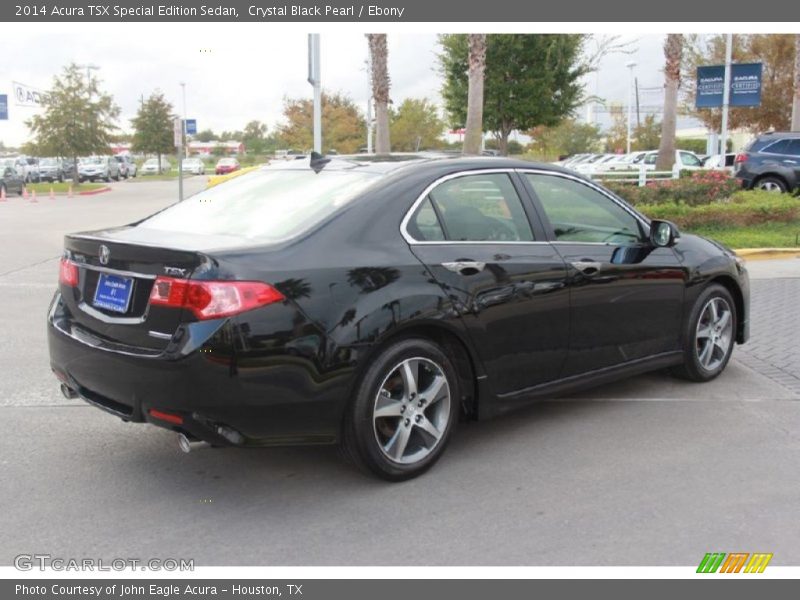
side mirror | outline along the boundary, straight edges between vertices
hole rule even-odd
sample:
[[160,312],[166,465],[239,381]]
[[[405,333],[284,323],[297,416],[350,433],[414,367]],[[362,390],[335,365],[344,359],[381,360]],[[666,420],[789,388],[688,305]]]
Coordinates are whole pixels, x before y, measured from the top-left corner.
[[676,225],[668,221],[653,220],[651,222],[649,238],[651,244],[655,247],[669,247],[674,246],[680,238],[680,233]]

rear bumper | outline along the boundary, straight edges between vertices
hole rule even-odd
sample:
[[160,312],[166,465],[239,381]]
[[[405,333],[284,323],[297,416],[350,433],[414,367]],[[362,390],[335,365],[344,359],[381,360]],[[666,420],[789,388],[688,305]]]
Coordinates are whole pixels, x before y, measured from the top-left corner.
[[[341,416],[343,380],[332,380],[328,385],[312,384],[311,389],[300,380],[305,367],[288,357],[285,363],[271,359],[268,367],[256,365],[251,369],[242,357],[195,350],[169,355],[155,351],[134,353],[94,338],[72,323],[57,293],[48,316],[47,325],[51,367],[58,378],[88,403],[129,422],[148,423],[169,429],[215,445],[257,446],[334,443],[338,437]],[[207,329],[187,334],[200,346],[230,334],[234,325],[229,321],[221,321],[216,329],[208,329],[209,322],[199,323]],[[179,416],[182,422],[176,423],[151,415],[152,410]]]

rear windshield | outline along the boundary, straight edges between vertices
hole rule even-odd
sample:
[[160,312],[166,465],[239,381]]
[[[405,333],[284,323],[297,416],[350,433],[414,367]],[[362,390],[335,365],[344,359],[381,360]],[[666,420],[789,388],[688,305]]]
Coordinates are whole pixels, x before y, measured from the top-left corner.
[[186,233],[239,236],[261,242],[276,242],[288,239],[307,231],[356,197],[365,188],[379,179],[378,174],[349,170],[323,171],[316,175],[312,169],[284,170],[265,169],[247,174],[211,188],[174,205],[141,222],[138,226],[151,229]]

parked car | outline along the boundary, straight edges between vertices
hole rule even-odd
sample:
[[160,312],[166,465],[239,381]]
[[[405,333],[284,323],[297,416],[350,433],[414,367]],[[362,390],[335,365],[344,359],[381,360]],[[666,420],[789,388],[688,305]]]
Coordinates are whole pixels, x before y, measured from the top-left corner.
[[741,182],[745,189],[758,189],[774,192],[785,192],[797,190],[800,185],[800,133],[772,133],[760,135],[744,151],[735,157],[735,175]]
[[136,165],[128,155],[116,155],[112,157],[118,164],[120,175],[120,177],[125,179],[136,176]]
[[135,161],[131,155],[126,154],[122,156],[127,165],[128,177],[132,178],[136,178],[138,174],[138,169],[137,165]]
[[736,153],[726,153],[725,155],[719,154],[715,154],[707,156],[701,159],[704,169],[725,170],[732,174],[734,174]]
[[197,175],[201,175],[205,174],[205,164],[201,159],[197,158],[185,158],[182,163],[182,168],[184,172],[186,172]]
[[172,167],[169,161],[165,157],[161,157],[160,170],[159,169],[159,158],[151,158],[146,160],[141,167],[141,175],[153,175],[161,173],[169,173]]
[[[692,152],[683,150],[676,150],[675,155],[675,164],[679,170],[703,170],[703,163],[697,155]],[[644,156],[638,163],[634,163],[634,168],[639,168],[639,165],[644,165],[646,170],[655,170],[659,152],[656,150],[647,152]]]
[[744,263],[732,252],[704,238],[679,232],[670,222],[649,219],[603,187],[555,166],[501,158],[474,158],[386,161],[317,157],[273,164],[193,196],[133,224],[66,236],[57,291],[47,314],[50,363],[66,397],[78,397],[128,422],[150,423],[176,432],[185,451],[196,445],[251,447],[296,443],[342,444],[347,455],[370,472],[390,480],[408,479],[427,470],[442,454],[460,417],[484,419],[536,400],[664,367],[693,382],[709,381],[725,370],[735,344],[748,341],[749,283]]
[[229,173],[237,170],[241,167],[237,159],[228,157],[226,157],[218,160],[215,167],[215,174],[220,175]]
[[35,157],[20,156],[15,158],[15,168],[19,176],[27,183],[40,182],[40,177],[38,161]]
[[18,173],[16,167],[15,160],[11,159],[0,159],[0,193],[7,195],[11,193],[15,193],[22,195],[25,185],[25,181]]
[[41,181],[54,182],[63,182],[65,178],[64,166],[62,160],[58,158],[41,158],[38,163],[39,173],[39,177]]
[[119,181],[121,177],[120,174],[119,164],[112,156],[93,156],[93,157],[80,158],[78,168],[78,178],[79,182],[89,181],[93,182],[98,180],[102,180],[108,182],[112,180]]

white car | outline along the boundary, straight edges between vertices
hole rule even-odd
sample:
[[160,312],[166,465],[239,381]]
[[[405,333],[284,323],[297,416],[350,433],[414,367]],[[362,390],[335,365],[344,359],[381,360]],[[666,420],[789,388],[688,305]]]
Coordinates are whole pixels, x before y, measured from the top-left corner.
[[182,170],[186,173],[190,173],[196,175],[205,175],[205,164],[201,159],[197,158],[185,158],[182,162]]
[[[676,150],[676,158],[675,163],[680,170],[704,170],[703,161],[697,155],[692,152],[681,150]],[[655,170],[658,156],[658,150],[647,152],[640,164],[643,164],[646,170]],[[633,166],[638,166],[638,164]]]
[[[144,162],[141,168],[141,175],[153,175],[159,173],[159,162],[157,158],[150,158]],[[168,173],[172,167],[166,158],[162,157],[161,160],[161,166],[160,173]]]

